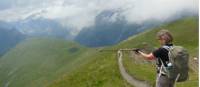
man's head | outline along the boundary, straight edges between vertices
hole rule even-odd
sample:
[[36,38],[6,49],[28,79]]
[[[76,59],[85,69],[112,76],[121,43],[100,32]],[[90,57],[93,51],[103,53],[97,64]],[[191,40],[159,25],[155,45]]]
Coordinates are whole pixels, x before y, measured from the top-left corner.
[[160,30],[157,34],[157,37],[161,44],[162,45],[163,45],[167,44],[172,43],[173,39],[172,35],[171,34],[168,30],[164,29]]

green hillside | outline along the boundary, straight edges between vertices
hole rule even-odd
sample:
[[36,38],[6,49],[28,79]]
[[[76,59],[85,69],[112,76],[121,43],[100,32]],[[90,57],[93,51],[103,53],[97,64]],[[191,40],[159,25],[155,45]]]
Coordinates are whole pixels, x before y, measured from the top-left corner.
[[[158,42],[155,37],[156,33],[157,32],[161,29],[163,28],[165,29],[169,29],[174,37],[174,44],[176,45],[180,45],[186,48],[188,51],[190,55],[190,68],[191,66],[190,72],[190,76],[189,81],[177,84],[177,87],[198,87],[198,64],[192,59],[195,57],[199,58],[198,57],[198,22],[197,18],[186,18],[188,19],[180,20],[176,21],[176,22],[165,25],[164,25],[159,28],[148,31],[134,37],[130,38],[116,46],[116,47],[120,48],[135,47],[143,47],[142,45],[144,42],[147,48],[147,49],[151,50],[155,48],[154,46],[159,47]],[[144,64],[138,63],[133,62],[133,59],[129,58],[129,54],[128,52],[126,56],[124,59],[124,63],[128,72],[139,79],[143,80],[147,80],[154,84],[155,80],[155,64],[149,63],[148,62]],[[194,68],[192,67],[196,67],[195,70],[193,70]]]
[[[103,53],[91,54],[94,59],[92,60],[87,64],[67,75],[67,74],[63,77],[57,80],[48,87],[71,87],[69,86],[78,87],[127,87],[131,86],[127,84],[124,80],[122,82],[122,78],[120,75],[118,68],[117,61],[116,57],[117,57],[115,52],[101,52]],[[142,47],[144,43],[148,45],[148,50],[150,50],[154,49],[159,46],[158,42],[155,37],[156,33],[160,29],[164,28],[170,30],[174,36],[175,41],[173,42],[177,45],[180,45],[185,47],[189,52],[191,57],[198,57],[198,19],[193,17],[189,18],[188,18],[180,20],[167,24],[163,25],[158,28],[147,31],[136,36],[131,37],[127,40],[124,41],[119,44],[112,47],[106,47],[101,49],[112,49],[129,48]],[[128,55],[128,52],[127,54],[123,61],[128,72],[133,76],[139,79],[149,81],[153,86],[155,83],[155,65],[150,62],[140,63],[134,63]],[[177,87],[197,87],[198,85],[198,72],[192,71],[194,70],[190,70],[190,77],[189,81],[182,83],[178,83]],[[196,68],[197,70],[198,71],[198,68]]]
[[[116,52],[99,52],[99,49],[114,49],[127,48],[144,47],[144,44],[146,44],[147,52],[156,48],[159,47],[158,40],[157,42],[155,36],[156,32],[163,28],[170,30],[174,36],[175,44],[184,46],[189,51],[191,58],[198,57],[198,22],[197,18],[191,17],[160,26],[159,28],[149,30],[136,36],[131,37],[116,45],[108,47],[98,48],[87,48],[73,42],[66,41],[62,40],[44,38],[40,39],[35,38],[26,40],[18,45],[0,59],[0,87],[49,87],[131,87],[121,76],[118,68]],[[141,60],[142,62],[138,63],[134,62],[132,57],[130,57],[130,53],[126,52],[123,60],[126,70],[133,76],[139,79],[149,81],[153,85],[155,82],[155,71],[153,62],[145,62]],[[190,77],[189,81],[182,83],[178,83],[178,87],[197,87],[198,83],[198,73],[192,68],[193,66],[191,64]]]
[[31,38],[33,39],[28,39],[21,43],[15,48],[14,48],[8,53],[0,59],[0,87],[8,87],[5,85],[9,85],[9,87],[42,87],[49,84],[51,82],[64,74],[68,73],[77,67],[87,62],[91,57],[89,57],[88,52],[92,53],[94,52],[87,51],[88,49],[79,45],[75,43],[62,40],[50,39],[42,38],[44,39]]

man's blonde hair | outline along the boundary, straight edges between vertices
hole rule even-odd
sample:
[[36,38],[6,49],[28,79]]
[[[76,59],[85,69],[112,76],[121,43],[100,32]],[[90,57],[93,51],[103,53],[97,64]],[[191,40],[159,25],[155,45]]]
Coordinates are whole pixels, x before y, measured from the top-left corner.
[[164,29],[160,30],[157,34],[157,38],[159,39],[161,39],[165,40],[165,44],[171,43],[173,40],[173,38],[171,34],[168,30]]

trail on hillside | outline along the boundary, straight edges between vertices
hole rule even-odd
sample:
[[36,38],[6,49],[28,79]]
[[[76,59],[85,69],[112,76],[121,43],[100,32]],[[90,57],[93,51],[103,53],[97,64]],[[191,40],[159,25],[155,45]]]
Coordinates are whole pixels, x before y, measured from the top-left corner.
[[153,87],[146,81],[142,81],[135,78],[128,74],[125,69],[123,65],[122,59],[123,55],[122,51],[120,50],[117,51],[118,57],[118,63],[120,71],[121,74],[124,79],[130,84],[135,87]]

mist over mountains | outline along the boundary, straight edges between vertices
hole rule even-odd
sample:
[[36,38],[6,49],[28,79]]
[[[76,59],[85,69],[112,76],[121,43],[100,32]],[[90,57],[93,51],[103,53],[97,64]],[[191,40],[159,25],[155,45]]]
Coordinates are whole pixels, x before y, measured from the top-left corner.
[[8,51],[10,49],[14,47],[20,42],[24,40],[25,38],[36,37],[40,37],[45,38],[43,37],[49,38],[53,38],[66,39],[71,40],[70,32],[65,28],[61,26],[62,25],[53,20],[45,19],[42,18],[38,19],[34,19],[30,18],[22,21],[14,22],[0,22],[0,55],[2,55]]
[[[0,0],[0,22],[0,26],[5,30],[0,30],[1,33],[6,32],[4,31],[15,32],[15,33],[0,34],[4,41],[6,40],[12,44],[12,40],[7,40],[7,38],[15,36],[17,34],[21,39],[21,36],[26,38],[31,37],[41,37],[60,38],[69,40],[73,40],[83,45],[91,47],[95,47],[111,45],[118,43],[123,40],[131,36],[139,33],[143,31],[160,25],[166,23],[189,16],[198,16],[198,0],[151,0],[126,0],[122,1],[120,0],[110,0],[109,2],[105,0],[84,0],[80,1],[74,0],[58,0],[54,1],[50,0],[43,0],[42,2],[39,0],[20,0],[15,3],[14,0]],[[7,43],[0,43],[3,44]],[[18,38],[18,36],[15,37]]]
[[13,25],[10,25],[4,22],[0,22],[0,56],[7,52],[8,51],[13,47],[15,47],[16,43],[17,44],[24,39],[25,39],[25,35],[24,35],[20,32],[15,29],[13,29],[15,28],[11,26]]
[[75,37],[75,41],[76,41],[86,46],[93,47],[105,46],[110,45],[116,44],[123,40],[128,38],[128,37],[139,33],[145,30],[145,29],[149,29],[156,26],[160,25],[161,23],[157,21],[151,20],[152,21],[147,21],[141,24],[132,24],[128,23],[123,17],[112,18],[121,15],[114,11],[107,10],[102,12],[98,15],[97,15],[95,19],[95,23],[94,26],[88,27],[84,29],[81,30],[79,34]]
[[107,10],[102,12],[96,16],[94,25],[89,27],[87,27],[81,30],[77,36],[75,37],[75,41],[76,41],[86,46],[93,47],[105,46],[110,45],[116,44],[123,40],[127,39],[129,37],[137,34],[147,29],[151,29],[154,27],[160,26],[163,24],[178,20],[190,16],[194,16],[199,17],[195,14],[192,14],[184,11],[180,13],[178,13],[171,17],[165,20],[160,20],[150,19],[140,23],[134,22],[135,23],[130,23],[126,20],[124,16],[121,15],[122,12],[121,12],[117,10]]
[[64,27],[59,23],[55,20],[52,20],[43,18],[39,18],[35,19],[31,17],[29,18],[28,18],[22,21],[16,22],[11,23],[21,32],[26,35],[30,37],[49,37],[58,38],[67,39],[71,39],[70,33],[67,27]]
[[69,40],[73,40],[83,45],[90,47],[95,47],[106,46],[116,44],[123,40],[124,40],[131,36],[139,33],[147,29],[151,29],[152,28],[171,21],[175,21],[175,20],[190,16],[195,16],[194,14],[186,13],[177,14],[169,19],[164,21],[160,21],[151,19],[141,23],[130,23],[122,16],[120,11],[116,10],[105,10],[97,15],[95,18],[95,21],[93,26],[85,27],[82,29],[75,35],[73,35],[71,30],[73,30],[73,28],[61,25],[57,20],[48,19],[44,18],[35,18],[35,16],[31,16],[23,20],[15,22],[0,22],[0,33],[4,33],[0,35],[1,41],[1,54],[4,53],[10,48],[14,47],[16,43],[24,39],[21,38],[36,37],[41,37],[56,38]]

